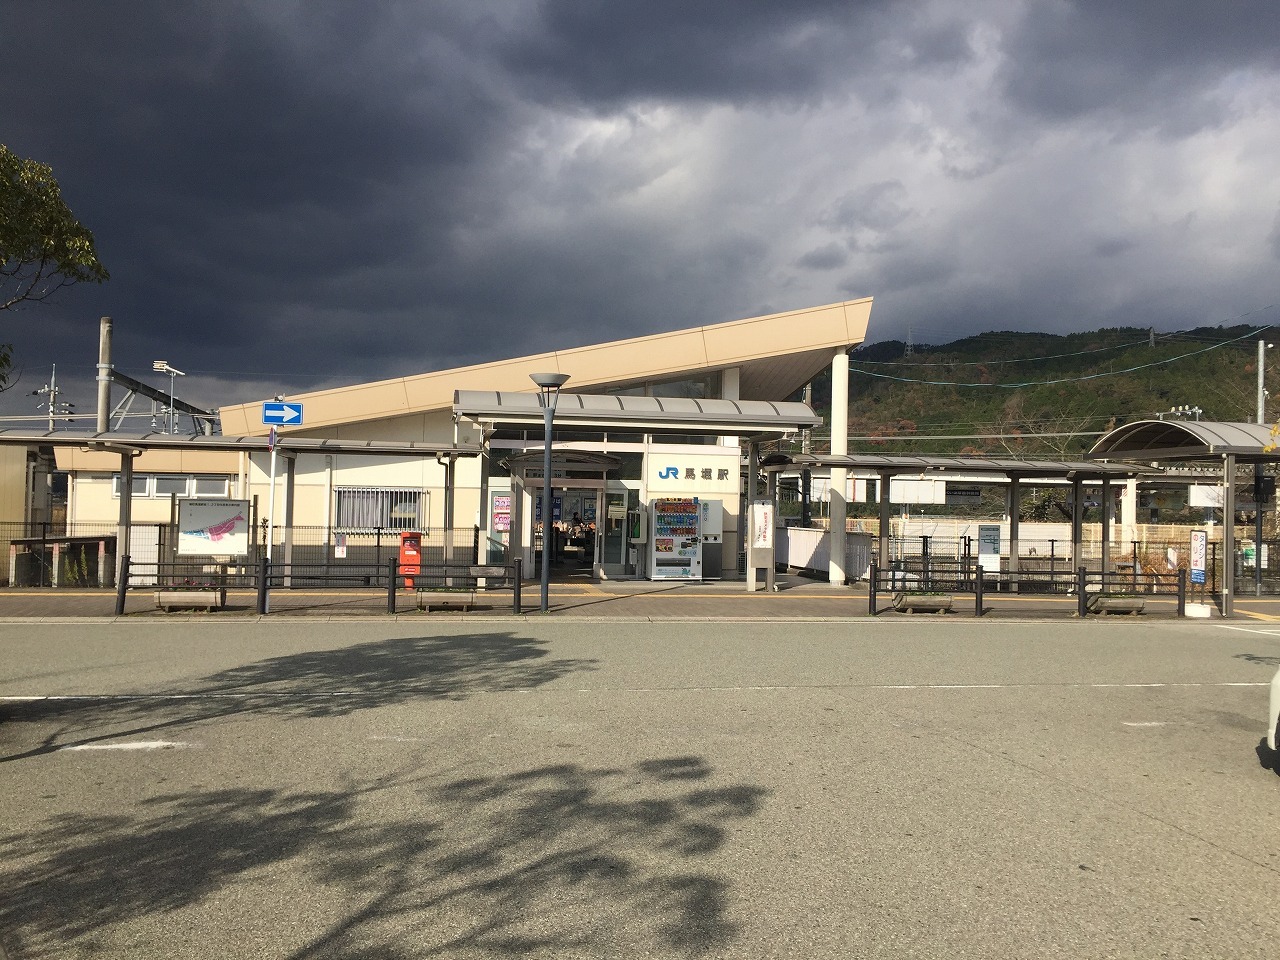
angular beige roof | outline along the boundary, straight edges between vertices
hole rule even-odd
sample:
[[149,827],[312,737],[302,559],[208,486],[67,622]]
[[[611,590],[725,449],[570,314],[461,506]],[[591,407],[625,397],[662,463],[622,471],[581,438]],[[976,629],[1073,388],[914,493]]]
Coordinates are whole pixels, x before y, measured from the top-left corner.
[[[829,363],[833,349],[858,345],[864,341],[873,299],[866,298],[770,315],[394,379],[290,396],[289,401],[304,403],[304,425],[279,428],[281,434],[451,408],[456,390],[536,391],[528,376],[532,371],[569,373],[573,390],[582,391],[740,366],[739,398],[746,400],[782,400],[796,391]],[[225,434],[262,435],[269,429],[261,423],[262,402],[220,408],[221,428]]]

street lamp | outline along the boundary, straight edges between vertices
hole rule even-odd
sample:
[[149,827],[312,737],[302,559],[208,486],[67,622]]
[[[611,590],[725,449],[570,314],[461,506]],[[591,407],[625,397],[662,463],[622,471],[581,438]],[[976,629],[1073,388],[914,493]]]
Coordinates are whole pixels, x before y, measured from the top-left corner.
[[544,412],[544,479],[542,501],[542,555],[540,609],[543,613],[549,612],[549,548],[551,539],[552,489],[552,435],[555,410],[561,387],[570,379],[568,374],[554,373],[534,373],[529,376],[539,388]]
[[174,383],[176,376],[186,376],[183,372],[171,366],[164,360],[155,360],[153,364],[153,371],[167,373],[170,379],[170,395],[168,433],[177,433],[176,412],[174,407],[175,397]]

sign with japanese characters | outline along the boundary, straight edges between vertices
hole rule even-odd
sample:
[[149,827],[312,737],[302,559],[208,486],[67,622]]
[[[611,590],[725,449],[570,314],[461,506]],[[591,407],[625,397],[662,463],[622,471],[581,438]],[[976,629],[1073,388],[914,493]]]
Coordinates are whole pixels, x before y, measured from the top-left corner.
[[1192,530],[1190,534],[1190,560],[1189,565],[1191,584],[1204,584],[1206,580],[1207,530]]
[[681,455],[654,453],[648,459],[648,481],[650,489],[665,496],[667,492],[720,493],[736,493],[740,485],[740,468],[737,455],[719,456],[713,454]]
[[178,504],[178,524],[177,553],[181,556],[243,556],[249,553],[249,502],[244,500],[218,499],[179,499]]

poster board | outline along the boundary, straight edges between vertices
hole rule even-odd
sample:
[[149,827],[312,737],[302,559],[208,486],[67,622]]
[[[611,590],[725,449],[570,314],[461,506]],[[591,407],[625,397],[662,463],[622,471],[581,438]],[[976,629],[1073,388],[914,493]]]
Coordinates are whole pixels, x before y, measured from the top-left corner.
[[246,556],[249,552],[249,520],[250,508],[248,500],[218,499],[178,499],[178,514],[177,555],[182,556]]
[[978,553],[977,560],[979,565],[984,571],[997,573],[1001,572],[1001,549],[1002,541],[1000,524],[980,524],[978,528]]

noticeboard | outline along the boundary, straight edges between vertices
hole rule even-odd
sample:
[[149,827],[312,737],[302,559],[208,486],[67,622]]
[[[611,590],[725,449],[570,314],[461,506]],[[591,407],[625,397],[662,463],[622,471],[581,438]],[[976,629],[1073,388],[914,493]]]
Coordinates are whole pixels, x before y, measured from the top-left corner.
[[177,554],[181,556],[243,556],[249,553],[249,502],[244,500],[220,499],[179,499],[178,504],[178,523]]

